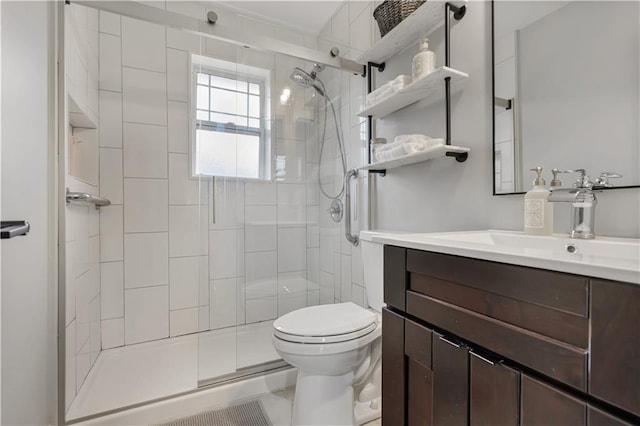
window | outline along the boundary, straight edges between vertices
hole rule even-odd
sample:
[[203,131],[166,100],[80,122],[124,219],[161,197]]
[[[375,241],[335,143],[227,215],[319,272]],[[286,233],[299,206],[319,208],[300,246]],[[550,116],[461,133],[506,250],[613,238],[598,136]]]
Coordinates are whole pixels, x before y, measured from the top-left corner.
[[214,69],[197,64],[194,68],[195,96],[194,108],[196,121],[195,142],[193,153],[194,174],[200,176],[218,176],[257,179],[264,179],[268,174],[268,150],[266,146],[268,138],[264,124],[265,110],[265,81],[263,76],[246,74],[223,69]]

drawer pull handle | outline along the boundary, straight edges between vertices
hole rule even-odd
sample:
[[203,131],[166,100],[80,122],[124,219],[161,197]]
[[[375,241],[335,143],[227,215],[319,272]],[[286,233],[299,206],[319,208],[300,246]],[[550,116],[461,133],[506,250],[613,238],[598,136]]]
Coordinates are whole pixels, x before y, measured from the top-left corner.
[[495,365],[495,363],[484,357],[474,352],[470,351],[471,355],[472,355],[477,358],[491,365]]
[[458,348],[462,347],[458,344],[446,339],[442,336],[439,336],[439,339],[444,342],[457,348]]

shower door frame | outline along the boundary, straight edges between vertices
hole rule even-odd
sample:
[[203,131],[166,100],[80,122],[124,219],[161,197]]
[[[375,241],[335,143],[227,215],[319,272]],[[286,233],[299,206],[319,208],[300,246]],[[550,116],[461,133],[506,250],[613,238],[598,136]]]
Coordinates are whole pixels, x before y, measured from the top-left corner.
[[366,66],[347,59],[272,38],[253,35],[243,36],[239,31],[210,24],[205,21],[131,1],[127,2],[95,1],[80,0],[76,1],[59,0],[54,3],[54,40],[51,41],[56,70],[52,84],[55,94],[55,132],[57,139],[56,148],[58,156],[54,173],[57,205],[57,287],[54,291],[57,295],[57,310],[55,316],[57,323],[57,374],[55,378],[57,391],[57,408],[54,421],[59,425],[67,425],[89,420],[174,398],[199,392],[218,385],[231,383],[269,372],[275,372],[290,368],[288,364],[281,360],[249,367],[225,376],[199,380],[195,389],[118,408],[67,421],[66,416],[66,258],[66,206],[65,189],[66,175],[67,105],[67,98],[65,52],[65,6],[71,3],[181,30],[247,47],[279,54],[326,66],[364,76],[366,72]]

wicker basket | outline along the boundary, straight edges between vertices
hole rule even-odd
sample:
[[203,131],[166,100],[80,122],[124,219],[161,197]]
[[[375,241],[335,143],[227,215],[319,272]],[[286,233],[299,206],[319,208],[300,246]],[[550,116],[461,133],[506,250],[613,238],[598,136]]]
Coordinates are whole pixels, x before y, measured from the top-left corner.
[[427,0],[386,0],[374,10],[373,15],[377,22],[382,38],[403,20],[407,17]]

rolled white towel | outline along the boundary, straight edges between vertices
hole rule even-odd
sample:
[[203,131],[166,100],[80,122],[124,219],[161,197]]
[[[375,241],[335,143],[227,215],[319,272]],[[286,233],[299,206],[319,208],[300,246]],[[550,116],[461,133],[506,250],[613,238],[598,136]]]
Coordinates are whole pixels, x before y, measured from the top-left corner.
[[365,104],[369,106],[373,105],[392,95],[403,88],[410,84],[412,80],[411,76],[405,75],[400,75],[393,80],[386,83],[377,89],[368,94],[365,99]]

